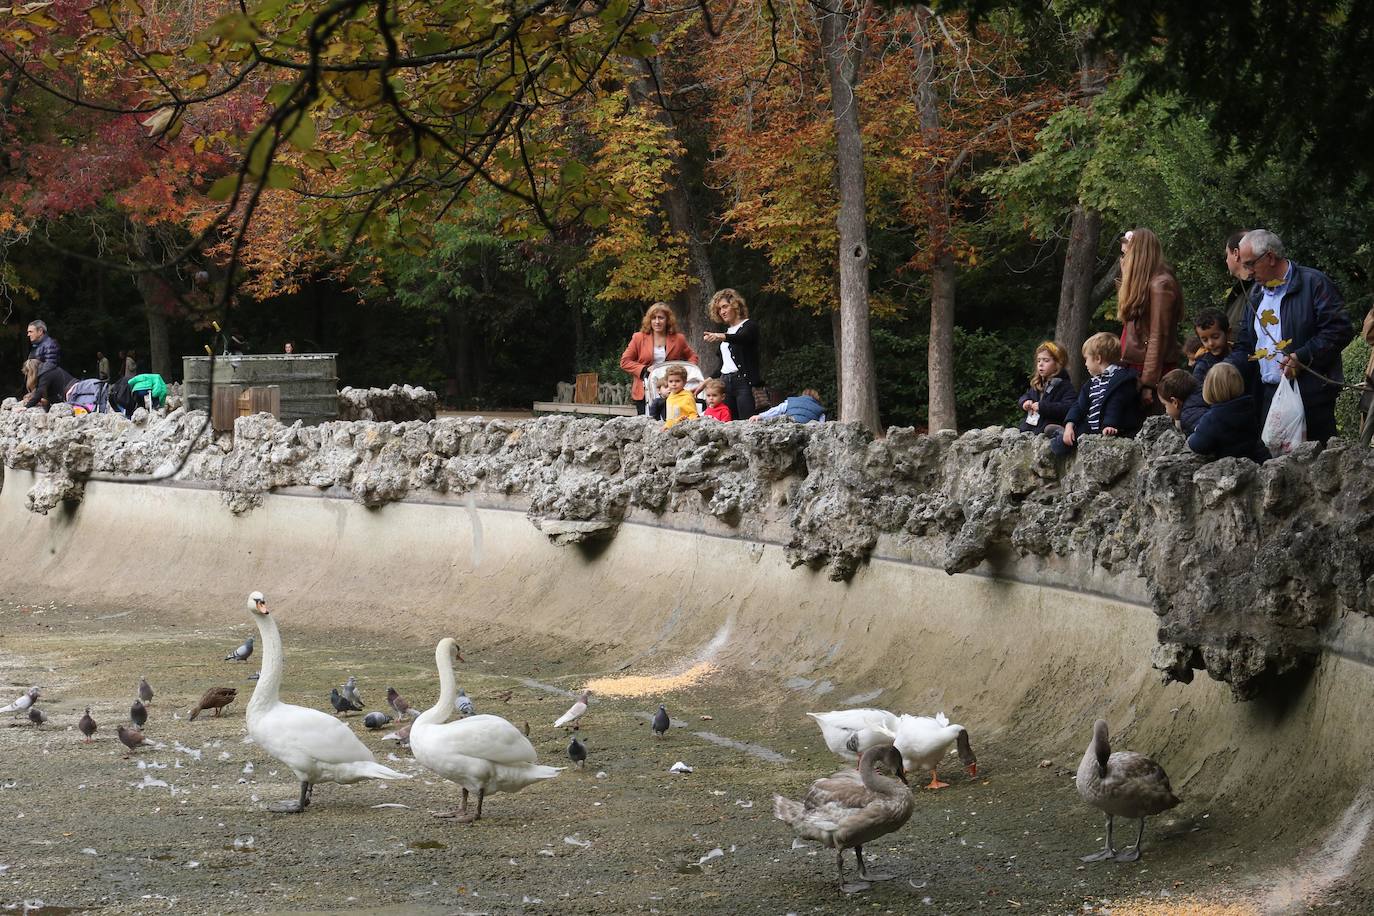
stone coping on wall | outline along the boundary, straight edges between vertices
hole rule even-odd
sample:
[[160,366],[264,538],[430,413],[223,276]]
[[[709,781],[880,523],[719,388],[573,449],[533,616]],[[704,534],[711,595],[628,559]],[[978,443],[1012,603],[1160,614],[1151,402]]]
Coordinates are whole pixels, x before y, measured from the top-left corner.
[[1237,699],[1250,699],[1308,670],[1328,642],[1332,623],[1348,614],[1368,615],[1374,545],[1366,535],[1374,507],[1374,454],[1337,440],[1324,450],[1312,443],[1261,467],[1237,458],[1208,462],[1191,453],[1165,418],[1152,419],[1136,440],[1086,437],[1073,459],[1055,459],[1044,438],[999,428],[927,435],[895,428],[879,439],[851,423],[797,424],[787,421],[680,424],[669,431],[643,417],[601,420],[552,416],[520,421],[470,417],[408,422],[345,421],[288,427],[265,415],[239,418],[232,435],[213,436],[200,412],[74,417],[61,405],[50,412],[0,410],[0,460],[40,474],[26,498],[30,511],[45,512],[80,497],[92,478],[137,479],[174,473],[176,483],[217,487],[227,512],[252,512],[268,492],[310,492],[349,498],[370,508],[401,500],[464,500],[520,511],[555,544],[577,544],[611,537],[627,521],[781,544],[791,565],[824,568],[831,579],[845,581],[874,557],[908,560],[956,574],[974,571],[1150,603],[1161,621],[1153,661],[1164,679],[1190,681],[1196,669],[1228,683]]

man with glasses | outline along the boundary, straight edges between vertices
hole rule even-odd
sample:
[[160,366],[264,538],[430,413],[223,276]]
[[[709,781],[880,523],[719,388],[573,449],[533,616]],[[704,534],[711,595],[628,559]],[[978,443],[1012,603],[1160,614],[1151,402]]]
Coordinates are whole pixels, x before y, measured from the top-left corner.
[[[1285,257],[1282,239],[1266,229],[1248,231],[1239,244],[1238,257],[1242,270],[1252,273],[1254,281],[1245,317],[1237,329],[1236,349],[1248,356],[1265,349],[1271,355],[1257,360],[1261,381],[1259,402],[1261,423],[1266,416],[1281,377],[1295,378],[1304,403],[1308,440],[1323,442],[1336,434],[1335,405],[1343,378],[1341,352],[1355,334],[1340,294],[1329,277],[1315,269],[1299,265]],[[1265,315],[1271,311],[1278,324],[1265,324]],[[1281,350],[1276,344],[1287,341]]]

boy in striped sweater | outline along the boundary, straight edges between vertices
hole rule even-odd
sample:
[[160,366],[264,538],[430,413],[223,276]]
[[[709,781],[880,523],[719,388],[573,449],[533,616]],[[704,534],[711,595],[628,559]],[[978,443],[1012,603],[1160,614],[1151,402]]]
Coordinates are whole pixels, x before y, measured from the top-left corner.
[[1085,434],[1099,434],[1109,436],[1133,436],[1143,424],[1144,418],[1139,389],[1139,372],[1120,364],[1121,350],[1118,338],[1105,331],[1090,336],[1083,346],[1085,365],[1091,378],[1080,390],[1078,400],[1069,411],[1063,431],[1052,439],[1051,447],[1056,455],[1066,455],[1076,446],[1078,438]]

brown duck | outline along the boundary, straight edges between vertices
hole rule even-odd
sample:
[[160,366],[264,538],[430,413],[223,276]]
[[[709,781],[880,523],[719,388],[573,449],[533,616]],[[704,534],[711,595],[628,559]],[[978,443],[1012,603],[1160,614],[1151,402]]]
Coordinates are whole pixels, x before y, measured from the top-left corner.
[[233,687],[213,687],[206,691],[198,703],[191,711],[189,718],[193,722],[201,711],[213,708],[215,717],[220,717],[222,709],[236,699],[237,689]]

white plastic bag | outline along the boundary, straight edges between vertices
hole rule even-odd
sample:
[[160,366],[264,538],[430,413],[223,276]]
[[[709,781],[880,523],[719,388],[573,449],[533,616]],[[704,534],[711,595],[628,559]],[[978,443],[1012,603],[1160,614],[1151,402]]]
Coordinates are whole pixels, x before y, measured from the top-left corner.
[[1261,438],[1263,443],[1272,455],[1276,457],[1289,453],[1306,440],[1306,431],[1304,405],[1295,381],[1284,376],[1280,380],[1265,422]]

